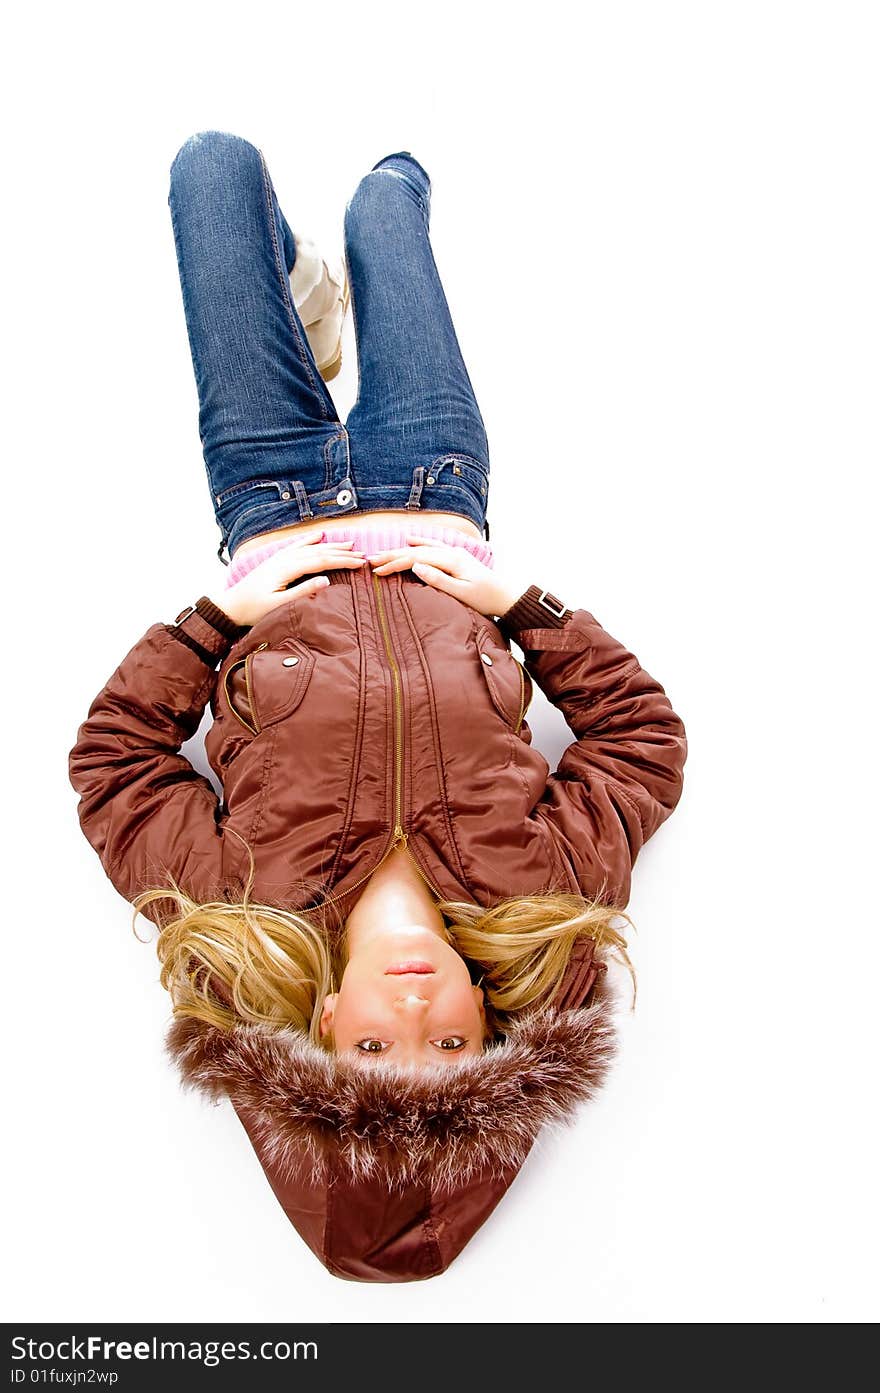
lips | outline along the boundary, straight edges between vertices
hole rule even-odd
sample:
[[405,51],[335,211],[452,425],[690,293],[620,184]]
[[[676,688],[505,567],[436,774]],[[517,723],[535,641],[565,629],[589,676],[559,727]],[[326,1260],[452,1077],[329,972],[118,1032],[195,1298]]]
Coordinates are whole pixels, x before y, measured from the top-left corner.
[[434,974],[435,970],[430,963],[420,960],[407,960],[392,964],[385,971],[385,975],[423,975]]

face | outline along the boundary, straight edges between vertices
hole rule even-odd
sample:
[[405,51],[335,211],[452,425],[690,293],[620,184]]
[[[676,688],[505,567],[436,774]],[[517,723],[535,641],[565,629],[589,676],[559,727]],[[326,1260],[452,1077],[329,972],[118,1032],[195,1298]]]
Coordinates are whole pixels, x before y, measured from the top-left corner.
[[482,990],[472,985],[466,963],[450,944],[426,927],[414,926],[376,933],[349,957],[337,994],[326,997],[321,1023],[322,1036],[333,1030],[336,1051],[366,1068],[379,1061],[409,1068],[455,1062],[481,1053],[487,1033]]

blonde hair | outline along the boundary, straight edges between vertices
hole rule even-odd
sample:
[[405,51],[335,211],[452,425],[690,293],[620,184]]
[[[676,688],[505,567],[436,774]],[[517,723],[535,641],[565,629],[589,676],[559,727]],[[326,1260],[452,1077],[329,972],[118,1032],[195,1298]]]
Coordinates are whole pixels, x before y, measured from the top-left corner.
[[[178,913],[160,915],[156,949],[161,965],[160,982],[172,997],[174,1016],[191,1016],[227,1031],[243,1021],[278,1029],[293,1027],[307,1033],[313,1043],[330,1049],[332,1041],[321,1036],[319,1026],[325,997],[341,978],[346,963],[343,936],[330,943],[307,915],[250,901],[254,872],[252,856],[250,876],[241,903],[193,901],[176,883],[143,892],[132,902],[136,917],[151,903],[173,900]],[[526,1008],[552,1004],[577,940],[587,937],[594,941],[598,958],[609,953],[624,963],[636,983],[625,940],[612,923],[619,916],[635,927],[622,909],[572,893],[550,893],[508,898],[487,909],[467,901],[435,901],[445,921],[447,939],[466,961],[482,971],[488,1022],[493,1034],[501,1033]]]

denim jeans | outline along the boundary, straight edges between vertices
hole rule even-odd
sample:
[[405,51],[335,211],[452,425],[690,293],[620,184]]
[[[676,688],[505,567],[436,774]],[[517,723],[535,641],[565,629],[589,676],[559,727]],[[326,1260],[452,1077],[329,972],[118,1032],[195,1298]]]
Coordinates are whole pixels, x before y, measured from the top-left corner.
[[429,240],[430,180],[424,168],[406,151],[385,156],[361,179],[344,212],[344,249],[352,302],[359,377],[358,397],[343,425],[323,381],[292,299],[289,278],[296,254],[293,234],[280,208],[262,152],[243,138],[208,130],[188,138],[172,162],[168,197],[199,403],[199,429],[214,512],[221,534],[219,556],[258,534],[304,520],[337,519],[356,512],[396,509],[452,512],[472,519],[488,539],[489,456],[485,428],[460,350]]

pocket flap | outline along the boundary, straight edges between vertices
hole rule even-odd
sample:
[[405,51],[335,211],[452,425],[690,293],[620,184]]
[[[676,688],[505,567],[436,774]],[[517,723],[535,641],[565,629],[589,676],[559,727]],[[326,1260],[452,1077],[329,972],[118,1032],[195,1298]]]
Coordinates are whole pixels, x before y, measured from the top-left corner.
[[315,664],[315,656],[307,646],[296,640],[286,640],[283,647],[255,651],[248,657],[248,674],[251,705],[257,727],[261,730],[288,715],[299,705],[309,684]]
[[533,695],[532,681],[527,671],[503,642],[493,638],[490,632],[481,627],[476,627],[475,636],[479,659],[493,704],[508,724],[518,733]]

